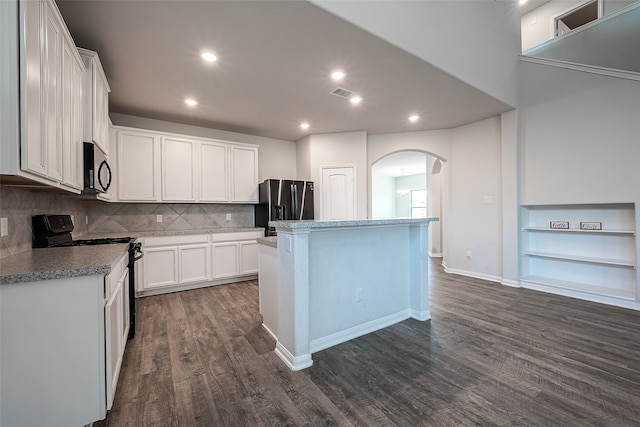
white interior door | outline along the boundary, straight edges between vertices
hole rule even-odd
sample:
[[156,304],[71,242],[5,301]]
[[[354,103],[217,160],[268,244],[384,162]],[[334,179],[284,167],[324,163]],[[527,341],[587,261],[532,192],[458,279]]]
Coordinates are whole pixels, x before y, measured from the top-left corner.
[[322,202],[321,209],[321,220],[346,220],[355,219],[356,212],[355,177],[355,166],[341,166],[339,167],[322,167],[322,173],[321,198]]

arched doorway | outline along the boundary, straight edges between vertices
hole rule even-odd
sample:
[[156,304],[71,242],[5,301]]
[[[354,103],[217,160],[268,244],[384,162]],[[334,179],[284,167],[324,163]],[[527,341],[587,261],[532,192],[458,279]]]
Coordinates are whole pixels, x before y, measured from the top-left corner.
[[[430,154],[422,151],[407,150],[388,154],[371,165],[371,219],[422,217],[438,217],[442,219],[442,161]],[[441,222],[433,222],[430,231],[429,252],[431,256],[442,256],[442,243]]]

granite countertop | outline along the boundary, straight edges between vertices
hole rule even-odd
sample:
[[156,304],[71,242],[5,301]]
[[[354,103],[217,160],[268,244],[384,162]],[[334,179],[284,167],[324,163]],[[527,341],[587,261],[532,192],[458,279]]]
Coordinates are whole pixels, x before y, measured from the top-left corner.
[[275,248],[277,248],[277,236],[270,236],[266,237],[262,237],[257,239],[257,243],[261,244]]
[[108,274],[111,270],[111,264],[128,251],[129,244],[106,244],[108,245],[81,246],[35,249],[0,259],[0,285],[83,276]]
[[[34,249],[0,259],[0,285],[54,279],[101,274],[108,274],[111,269],[111,264],[128,249],[129,244],[107,244],[105,245],[80,246]],[[140,238],[144,237],[207,234],[227,233],[253,231],[262,231],[262,228],[248,227],[238,228],[221,228],[190,230],[135,232],[95,233],[73,236],[73,240],[80,240],[101,238],[128,237]]]
[[326,228],[356,227],[375,226],[413,224],[418,224],[427,223],[440,220],[436,216],[429,218],[411,218],[389,219],[365,219],[347,220],[325,221],[308,220],[288,221],[269,221],[268,225],[271,227],[289,229],[303,229]]

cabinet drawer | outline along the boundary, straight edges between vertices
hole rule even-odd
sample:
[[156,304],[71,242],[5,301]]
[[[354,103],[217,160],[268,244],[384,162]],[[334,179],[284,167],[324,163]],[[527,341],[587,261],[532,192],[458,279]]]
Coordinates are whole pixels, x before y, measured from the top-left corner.
[[218,233],[212,234],[212,241],[215,242],[238,241],[256,239],[263,236],[263,231],[248,231],[246,232]]
[[164,246],[173,246],[189,244],[194,244],[209,243],[209,235],[176,235],[174,236],[169,236],[147,237],[143,239],[143,247]]

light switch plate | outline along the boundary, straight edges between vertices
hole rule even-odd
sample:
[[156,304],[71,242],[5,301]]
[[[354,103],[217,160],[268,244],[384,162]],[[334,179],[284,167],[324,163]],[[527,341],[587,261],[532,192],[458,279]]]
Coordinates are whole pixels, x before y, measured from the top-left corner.
[[157,223],[161,223],[163,219],[162,216],[163,215],[156,215],[156,219]]
[[232,214],[228,213],[226,215],[226,220],[229,221],[231,220],[231,215]]

